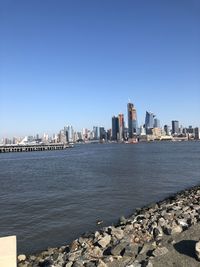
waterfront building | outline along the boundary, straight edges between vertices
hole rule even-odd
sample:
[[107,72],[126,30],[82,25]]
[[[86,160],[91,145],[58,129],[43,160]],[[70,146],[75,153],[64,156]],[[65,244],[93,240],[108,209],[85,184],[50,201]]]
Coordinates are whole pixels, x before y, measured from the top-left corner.
[[164,130],[165,134],[169,136],[170,134],[170,127],[168,125],[164,125]]
[[68,143],[68,137],[66,136],[66,132],[64,130],[60,130],[60,131],[58,135],[58,142],[61,143],[65,143],[63,144]]
[[118,139],[119,129],[119,121],[118,117],[113,116],[112,119],[112,140],[116,140],[115,141]]
[[106,132],[104,127],[99,127],[99,131],[100,141],[106,140]]
[[192,126],[189,126],[187,130],[187,133],[192,134],[194,133],[194,130]]
[[155,138],[160,138],[162,134],[161,128],[154,127],[152,130],[152,133]]
[[196,127],[194,130],[194,137],[197,141],[198,140],[200,139],[200,128]]
[[151,112],[146,111],[145,122],[145,126],[146,132],[147,134],[151,134],[152,132],[151,130],[154,126],[154,119],[155,115]]
[[179,134],[179,121],[175,120],[173,120],[172,123],[172,134],[177,135]]
[[93,138],[94,140],[98,140],[98,127],[97,126],[93,126]]
[[158,118],[154,118],[154,123],[153,127],[156,128],[160,128],[160,120]]
[[74,142],[74,130],[72,126],[73,125],[68,125],[64,127],[64,131],[67,139],[67,142],[71,142],[70,143]]
[[133,138],[133,136],[137,134],[138,123],[137,122],[137,114],[136,109],[133,104],[134,103],[128,103],[127,105],[128,121],[128,136],[129,138]]
[[124,115],[123,114],[119,114],[118,116],[119,124],[119,140],[122,141],[124,140]]
[[107,140],[111,141],[112,139],[112,129],[108,129],[106,135]]
[[146,136],[146,130],[144,125],[140,126],[140,135],[144,136],[145,134]]

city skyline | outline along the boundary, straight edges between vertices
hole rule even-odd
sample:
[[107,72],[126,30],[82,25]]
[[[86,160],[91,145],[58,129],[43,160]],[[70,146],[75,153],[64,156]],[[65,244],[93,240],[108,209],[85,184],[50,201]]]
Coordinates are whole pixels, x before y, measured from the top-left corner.
[[3,143],[6,139],[9,143],[12,139],[19,140],[28,140],[28,138],[39,140],[39,139],[49,141],[49,140],[57,142],[56,139],[59,138],[61,142],[66,142],[63,140],[68,140],[68,142],[74,142],[74,135],[75,133],[78,139],[90,139],[90,134],[92,139],[99,139],[102,134],[102,136],[106,135],[109,140],[116,140],[120,141],[128,139],[133,139],[137,136],[146,135],[162,135],[163,130],[167,136],[173,134],[177,135],[182,134],[185,130],[184,134],[189,133],[194,133],[195,129],[196,128],[200,129],[197,124],[196,126],[189,124],[187,126],[176,120],[171,120],[171,124],[161,123],[160,124],[160,120],[155,113],[147,111],[144,119],[145,123],[138,123],[137,116],[137,109],[134,103],[131,103],[129,98],[129,102],[127,104],[127,114],[119,113],[112,116],[110,124],[110,127],[107,128],[103,125],[94,125],[90,128],[84,127],[81,129],[76,129],[73,125],[67,124],[59,129],[57,132],[51,133],[46,131],[42,133],[32,133],[27,135],[21,136],[4,136],[0,138]]
[[199,46],[200,42],[199,17],[200,5],[198,1],[145,1],[141,2],[131,1],[124,2],[118,1],[103,2],[85,1],[70,2],[62,1],[56,2],[51,0],[46,3],[39,1],[26,1],[22,0],[17,2],[13,1],[2,1],[1,8],[0,28],[2,39],[0,46],[1,59],[0,64],[0,90],[1,94],[0,117],[0,138],[7,136],[21,136],[46,132],[50,134],[56,133],[66,124],[72,125],[76,129],[86,128],[91,129],[94,125],[103,126],[107,129],[111,128],[111,117],[120,113],[124,114],[126,119],[126,104],[129,98],[136,106],[139,125],[144,124],[146,110],[155,113],[163,124],[171,125],[171,120],[177,120],[186,127],[191,125],[200,127],[200,104],[199,106],[200,95],[199,84],[200,60]]

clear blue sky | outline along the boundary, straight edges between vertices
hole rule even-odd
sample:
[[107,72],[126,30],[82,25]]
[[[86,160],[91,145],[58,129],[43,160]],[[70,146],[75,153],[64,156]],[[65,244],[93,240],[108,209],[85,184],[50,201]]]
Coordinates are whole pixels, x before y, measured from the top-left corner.
[[146,110],[154,112],[161,121],[162,125],[171,123],[171,120],[176,119],[185,126],[191,125],[200,127],[200,0],[128,0],[124,1],[112,0],[28,0],[1,0],[0,5],[0,101],[0,136],[26,135],[46,132],[50,133],[57,132],[65,125],[71,124],[78,130],[83,127],[90,128],[95,125],[111,128],[111,117],[122,111],[126,117],[126,107],[129,97],[136,106],[138,115],[139,124],[143,123]]

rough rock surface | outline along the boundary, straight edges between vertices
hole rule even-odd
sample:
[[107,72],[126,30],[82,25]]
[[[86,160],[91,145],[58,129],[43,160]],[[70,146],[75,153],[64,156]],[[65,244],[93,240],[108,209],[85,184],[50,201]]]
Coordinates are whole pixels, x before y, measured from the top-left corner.
[[127,218],[121,217],[118,224],[114,226],[105,227],[100,230],[93,233],[85,234],[72,242],[71,244],[57,248],[51,248],[36,255],[24,256],[18,256],[18,266],[21,267],[117,267],[154,267],[167,266],[184,267],[188,266],[193,267],[200,266],[200,242],[198,242],[200,238],[200,187],[197,186],[189,190],[183,191],[174,196],[159,202],[137,210],[134,214]]

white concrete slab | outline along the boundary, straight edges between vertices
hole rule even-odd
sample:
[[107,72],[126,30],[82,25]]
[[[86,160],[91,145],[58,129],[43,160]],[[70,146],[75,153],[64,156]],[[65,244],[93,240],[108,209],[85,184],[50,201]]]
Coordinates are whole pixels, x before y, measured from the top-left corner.
[[0,267],[17,267],[17,262],[16,258],[17,252],[16,240],[16,236],[10,236],[6,237],[1,237],[0,240]]

